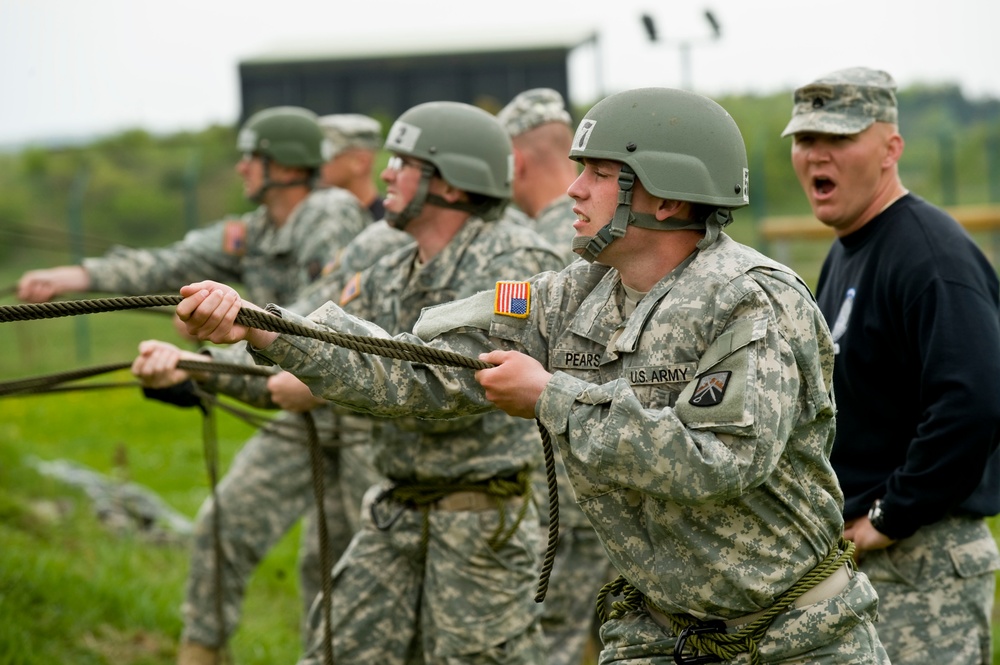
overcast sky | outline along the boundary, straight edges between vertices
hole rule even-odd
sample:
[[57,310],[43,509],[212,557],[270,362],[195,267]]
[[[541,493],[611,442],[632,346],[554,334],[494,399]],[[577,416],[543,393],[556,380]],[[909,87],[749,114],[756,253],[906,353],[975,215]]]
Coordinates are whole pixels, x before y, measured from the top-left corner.
[[[708,95],[788,90],[837,68],[862,65],[886,69],[904,87],[913,83],[957,82],[969,96],[1000,98],[1000,0],[716,0],[673,2],[662,0],[506,0],[497,3],[472,0],[389,0],[358,2],[351,0],[176,0],[153,2],[137,0],[0,0],[0,146],[54,137],[104,134],[137,127],[156,132],[200,129],[211,123],[234,123],[240,111],[237,62],[295,43],[332,44],[347,37],[389,44],[422,29],[431,41],[444,33],[486,34],[571,25],[593,26],[600,34],[599,61],[585,48],[571,58],[571,101],[589,103],[598,93],[648,85],[686,86]],[[653,18],[660,39],[652,44],[639,18],[646,13]],[[716,40],[703,12],[710,10],[722,29]],[[689,68],[684,68],[681,52],[689,52]]]

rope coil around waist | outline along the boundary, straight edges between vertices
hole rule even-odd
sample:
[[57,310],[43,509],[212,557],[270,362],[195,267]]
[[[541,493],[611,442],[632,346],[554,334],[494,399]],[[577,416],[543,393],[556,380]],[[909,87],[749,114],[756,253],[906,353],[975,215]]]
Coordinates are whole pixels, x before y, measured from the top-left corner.
[[[499,549],[511,538],[525,517],[532,492],[529,471],[522,471],[514,476],[494,477],[482,482],[461,483],[444,485],[439,483],[411,483],[397,484],[390,487],[377,497],[371,508],[373,520],[379,529],[388,529],[406,507],[416,508],[423,511],[423,543],[425,547],[429,534],[429,513],[434,504],[448,496],[460,492],[479,492],[491,498],[498,512],[499,520],[498,526],[488,542],[493,549]],[[382,524],[378,519],[375,512],[378,504],[390,499],[402,504],[400,511],[387,522]],[[516,519],[507,529],[505,503],[513,497],[523,497]]]
[[[673,631],[679,637],[684,636],[686,645],[704,654],[709,654],[723,661],[735,659],[741,653],[748,653],[751,665],[759,665],[761,661],[758,644],[777,616],[788,610],[798,598],[827,579],[845,564],[853,565],[854,543],[841,538],[824,559],[813,569],[777,598],[775,602],[755,619],[731,633],[727,633],[722,622],[704,622],[688,614],[671,614],[660,611],[669,622]],[[602,588],[597,597],[597,611],[601,622],[622,617],[625,613],[655,606],[646,596],[623,577],[619,577]],[[678,660],[679,654],[675,648],[675,662],[713,662],[714,658],[695,657]],[[608,595],[620,595],[623,599],[612,602],[608,611],[606,603]]]

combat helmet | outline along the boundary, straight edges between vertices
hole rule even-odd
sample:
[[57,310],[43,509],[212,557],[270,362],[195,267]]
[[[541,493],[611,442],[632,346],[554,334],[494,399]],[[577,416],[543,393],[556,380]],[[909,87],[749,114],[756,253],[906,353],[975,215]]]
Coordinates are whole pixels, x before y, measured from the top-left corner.
[[259,154],[281,165],[293,167],[318,168],[332,157],[332,147],[321,128],[316,114],[305,108],[290,106],[279,106],[260,111],[252,115],[242,126],[237,139],[237,149],[242,152]]
[[[717,103],[703,96],[682,90],[665,88],[642,88],[614,94],[597,103],[586,115],[578,126],[569,157],[581,162],[586,158],[612,160],[623,163],[619,179],[619,203],[613,219],[593,238],[577,238],[573,247],[584,249],[584,257],[591,262],[615,238],[623,236],[628,224],[655,229],[706,229],[709,242],[714,241],[719,229],[732,221],[731,210],[749,204],[747,157],[743,138],[733,118]],[[659,221],[653,215],[631,211],[631,191],[636,177],[650,194],[661,198],[699,204],[701,210],[710,209],[706,219],[680,220],[675,218]]]
[[[498,219],[512,196],[513,160],[511,143],[507,133],[494,116],[477,107],[454,101],[437,101],[417,105],[400,115],[388,132],[384,147],[396,155],[413,157],[425,163],[417,192],[405,210],[397,214],[387,213],[387,222],[400,229],[420,213],[425,202],[433,205],[467,210],[486,220]],[[428,192],[430,180],[436,173],[451,186],[470,194],[471,202],[450,203]]]
[[[319,168],[333,156],[333,147],[321,128],[316,114],[305,108],[290,106],[279,106],[260,111],[252,115],[243,125],[237,137],[237,149],[243,153],[261,156],[264,165],[263,183],[258,191],[248,197],[255,202],[260,202],[266,190],[271,188],[304,185],[314,187]],[[278,183],[270,180],[270,162],[284,166],[304,168],[308,170],[306,178],[289,182]]]

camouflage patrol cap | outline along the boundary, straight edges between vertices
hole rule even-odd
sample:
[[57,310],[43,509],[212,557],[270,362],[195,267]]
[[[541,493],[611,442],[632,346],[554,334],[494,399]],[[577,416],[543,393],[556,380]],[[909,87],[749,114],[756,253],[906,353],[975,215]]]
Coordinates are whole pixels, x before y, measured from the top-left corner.
[[368,150],[378,150],[382,144],[382,127],[380,122],[368,116],[360,114],[332,114],[319,117],[319,124],[328,140],[333,144],[333,157],[351,148],[358,148]]
[[795,90],[792,118],[782,133],[782,137],[801,132],[814,132],[841,135],[851,135],[863,131],[876,122],[897,123],[898,119],[895,82],[889,74],[884,71],[861,67],[856,67],[836,71]]
[[572,119],[565,107],[563,98],[558,91],[548,88],[537,88],[522,92],[516,96],[497,114],[497,118],[512,138],[543,124],[554,122],[559,122],[571,127]]

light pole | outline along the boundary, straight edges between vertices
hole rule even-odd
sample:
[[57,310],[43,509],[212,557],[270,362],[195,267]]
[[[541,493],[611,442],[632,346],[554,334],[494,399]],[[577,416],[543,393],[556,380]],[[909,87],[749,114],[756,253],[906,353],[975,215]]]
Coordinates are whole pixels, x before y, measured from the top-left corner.
[[[678,41],[678,45],[681,67],[681,87],[686,90],[693,90],[691,59],[691,53],[692,39]],[[656,43],[658,39],[655,23],[651,15],[642,13],[641,20],[650,42]],[[711,10],[705,10],[703,14],[712,31],[711,41],[718,40],[721,36],[721,26]]]

